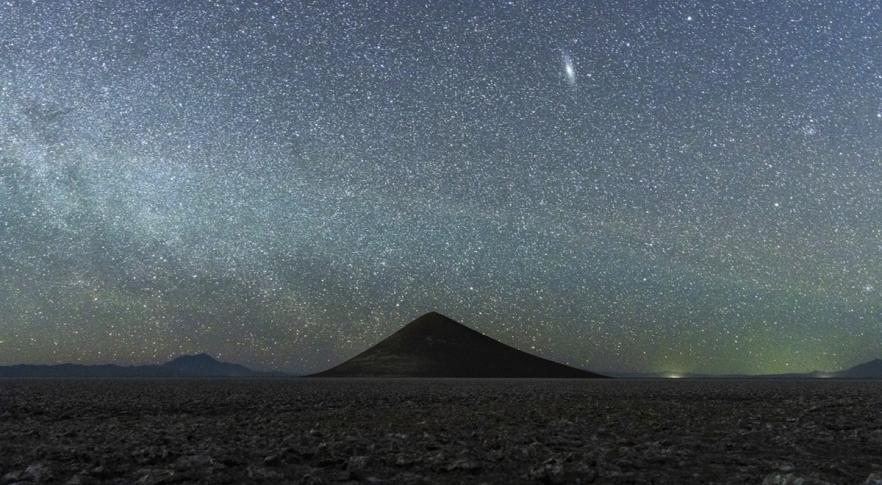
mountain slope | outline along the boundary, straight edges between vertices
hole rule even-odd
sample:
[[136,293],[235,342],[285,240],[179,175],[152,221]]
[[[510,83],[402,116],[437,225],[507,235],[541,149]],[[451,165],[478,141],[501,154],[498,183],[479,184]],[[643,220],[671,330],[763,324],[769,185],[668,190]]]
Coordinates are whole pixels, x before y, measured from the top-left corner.
[[847,378],[863,378],[867,379],[882,378],[882,359],[877,359],[861,364],[860,364],[840,372],[836,373],[836,377]]
[[317,377],[452,377],[581,378],[604,377],[593,373],[554,362],[513,348],[482,334],[438,313],[432,312],[418,318],[376,345],[340,365],[315,375]]

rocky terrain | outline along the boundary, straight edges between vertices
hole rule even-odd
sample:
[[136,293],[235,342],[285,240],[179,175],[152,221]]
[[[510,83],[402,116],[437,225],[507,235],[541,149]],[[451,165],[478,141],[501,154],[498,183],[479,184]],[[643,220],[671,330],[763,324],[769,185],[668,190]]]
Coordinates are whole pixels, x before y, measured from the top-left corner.
[[764,483],[769,484],[882,483],[882,382],[862,381],[540,380],[351,380],[347,379],[187,380],[0,380],[0,483],[358,483]]

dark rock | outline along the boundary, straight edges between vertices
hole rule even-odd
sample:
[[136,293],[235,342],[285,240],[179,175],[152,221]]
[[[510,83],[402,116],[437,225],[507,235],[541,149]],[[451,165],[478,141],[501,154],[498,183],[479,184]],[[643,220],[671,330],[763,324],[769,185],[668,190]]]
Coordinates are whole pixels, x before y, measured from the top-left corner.
[[99,479],[86,472],[80,472],[75,475],[68,480],[65,484],[68,485],[91,485],[100,483]]
[[20,482],[40,483],[51,480],[53,477],[51,470],[45,465],[41,463],[37,463],[28,466],[25,470],[18,472],[10,472],[4,475],[0,480],[0,484],[14,484]]
[[463,458],[456,460],[448,465],[445,469],[447,471],[451,471],[460,470],[467,471],[471,473],[478,473],[482,468],[481,464],[474,460]]
[[412,465],[417,462],[417,459],[409,455],[402,453],[400,453],[395,456],[394,462],[396,466],[403,467],[408,467]]
[[365,470],[369,462],[369,456],[353,456],[348,459],[347,465],[347,469],[350,473],[356,474],[360,473]]
[[153,464],[158,462],[167,460],[169,457],[169,450],[164,446],[146,446],[134,450],[131,455],[138,464],[144,465]]
[[537,466],[531,467],[528,474],[528,478],[544,483],[548,483],[555,484],[564,483],[564,468],[563,463],[556,459],[550,459],[545,462]]
[[254,480],[278,480],[282,478],[282,474],[274,470],[265,467],[249,466],[247,470],[247,475],[249,479]]
[[314,469],[309,472],[305,474],[301,477],[300,482],[305,485],[321,485],[327,482],[322,476],[320,469]]
[[181,471],[197,470],[219,468],[223,468],[222,464],[216,461],[211,456],[200,454],[195,455],[185,455],[176,460],[173,466],[176,470]]
[[155,485],[167,483],[172,483],[175,478],[175,473],[173,470],[165,469],[140,469],[136,474],[140,477],[135,483],[138,485]]
[[17,482],[19,481],[20,472],[9,472],[0,477],[0,485],[5,485]]
[[52,472],[48,467],[42,464],[33,464],[26,468],[21,477],[23,480],[40,483],[52,479]]
[[87,474],[102,479],[110,478],[114,475],[105,467],[99,465],[87,471]]
[[446,461],[446,454],[442,451],[439,450],[425,455],[423,461],[434,468],[440,468]]
[[832,483],[827,481],[821,480],[815,478],[798,476],[792,473],[782,473],[776,472],[766,476],[761,485],[832,485]]
[[869,475],[863,483],[863,485],[882,485],[882,472],[874,472]]
[[424,476],[414,473],[407,472],[396,475],[392,478],[390,482],[406,485],[434,485],[436,482]]
[[519,452],[522,459],[531,460],[544,459],[551,454],[551,450],[544,444],[535,441],[524,447],[520,448]]
[[575,484],[588,483],[594,480],[596,476],[596,471],[590,466],[582,462],[576,461],[569,461],[565,458],[558,457],[554,457],[547,460],[541,464],[530,468],[527,476],[531,479],[542,483],[553,484],[559,484],[570,483]]

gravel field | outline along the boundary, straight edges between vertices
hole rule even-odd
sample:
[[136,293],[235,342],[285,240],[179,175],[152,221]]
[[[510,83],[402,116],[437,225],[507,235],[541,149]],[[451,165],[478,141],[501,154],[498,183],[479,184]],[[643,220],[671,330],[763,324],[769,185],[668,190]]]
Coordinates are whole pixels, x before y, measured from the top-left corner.
[[0,482],[96,483],[411,483],[882,483],[882,382],[858,381],[598,380],[393,380],[282,379],[241,381],[213,380],[62,380],[0,381]]

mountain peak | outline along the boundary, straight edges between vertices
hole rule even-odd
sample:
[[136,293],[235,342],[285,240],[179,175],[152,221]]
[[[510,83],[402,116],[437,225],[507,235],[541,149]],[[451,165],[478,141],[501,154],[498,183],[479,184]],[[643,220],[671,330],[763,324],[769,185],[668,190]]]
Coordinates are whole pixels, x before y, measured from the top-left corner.
[[185,364],[192,365],[196,364],[201,365],[211,365],[220,363],[218,360],[206,353],[194,354],[182,355],[164,364],[168,366],[180,364]]
[[426,321],[426,320],[442,322],[449,323],[454,323],[458,324],[460,323],[438,312],[432,311],[424,314],[419,317],[411,322],[409,323],[412,324],[421,321]]
[[437,327],[443,327],[451,325],[463,326],[462,324],[440,313],[432,311],[424,314],[407,324],[404,328],[413,327],[424,327],[428,328]]
[[441,318],[453,321],[450,318],[438,312],[434,311],[431,311],[426,313],[419,317],[418,318],[418,319],[423,318],[428,318],[426,317],[433,318]]

